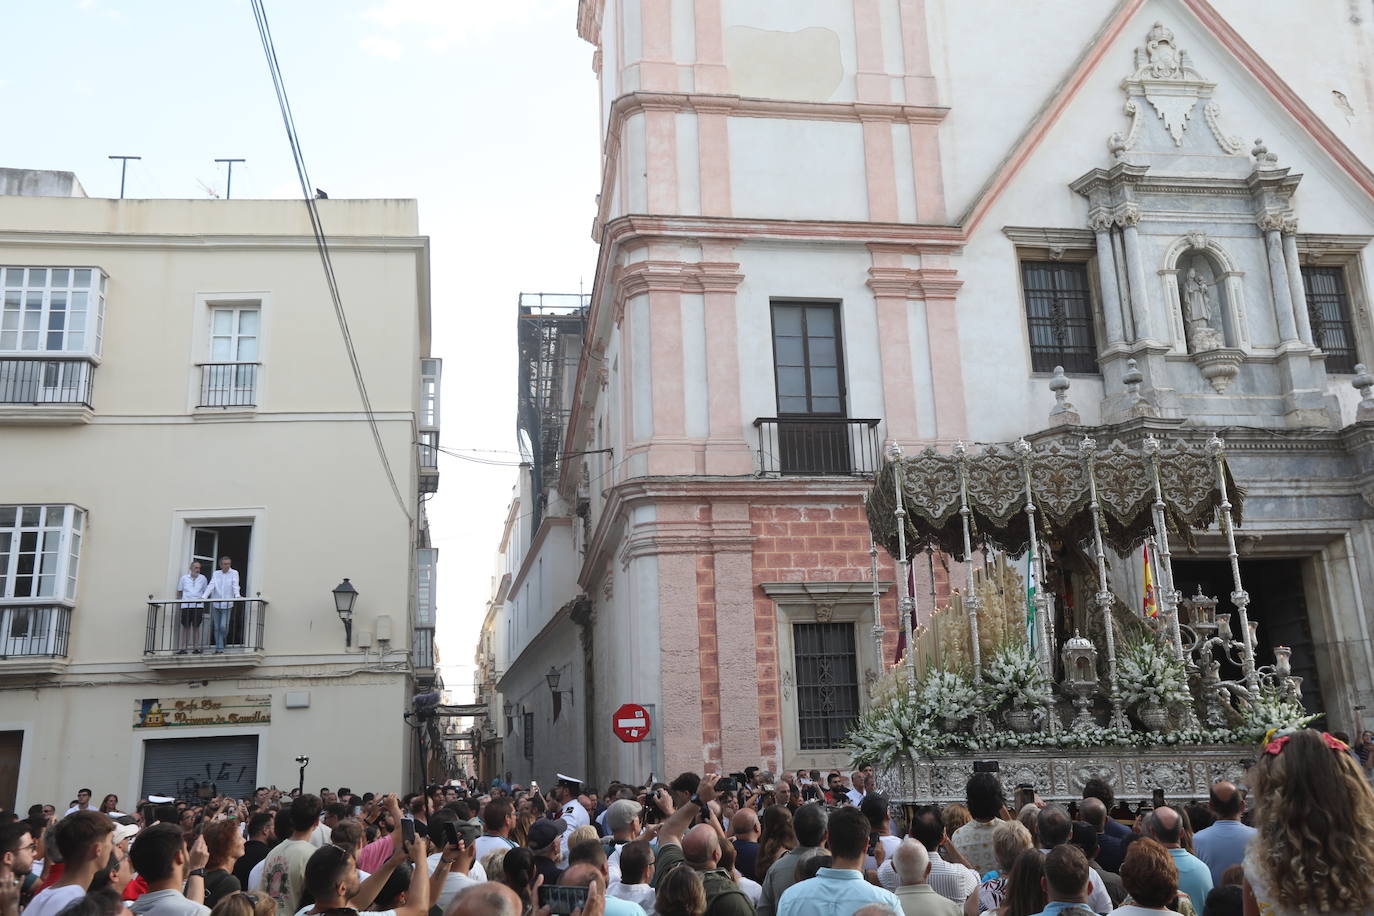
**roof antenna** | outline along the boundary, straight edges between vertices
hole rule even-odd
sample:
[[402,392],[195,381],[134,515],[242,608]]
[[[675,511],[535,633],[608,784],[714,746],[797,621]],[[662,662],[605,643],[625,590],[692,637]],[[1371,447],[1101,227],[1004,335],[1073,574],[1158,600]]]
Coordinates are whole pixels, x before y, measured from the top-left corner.
[[220,158],[213,160],[218,163],[227,163],[228,172],[227,177],[225,199],[231,199],[232,175],[233,164],[247,161],[241,158]]
[[119,199],[123,199],[125,195],[125,180],[128,160],[141,160],[141,156],[115,155],[110,155],[109,159],[117,159],[121,160],[121,178]]

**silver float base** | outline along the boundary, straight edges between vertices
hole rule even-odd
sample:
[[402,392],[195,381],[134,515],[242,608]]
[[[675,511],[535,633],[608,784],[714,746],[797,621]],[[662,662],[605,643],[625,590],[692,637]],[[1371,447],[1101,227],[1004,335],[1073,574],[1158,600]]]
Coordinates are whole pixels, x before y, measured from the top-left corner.
[[1243,786],[1246,769],[1258,754],[1258,747],[1222,745],[1177,745],[1145,748],[1111,747],[1073,749],[1051,748],[1000,749],[946,756],[909,758],[875,772],[878,789],[893,803],[945,803],[965,801],[965,787],[976,760],[998,760],[999,778],[1009,797],[1016,786],[1029,783],[1044,800],[1067,801],[1079,799],[1086,780],[1097,777],[1107,780],[1120,800],[1148,799],[1157,787],[1172,801],[1191,798],[1206,799],[1212,784],[1221,778]]

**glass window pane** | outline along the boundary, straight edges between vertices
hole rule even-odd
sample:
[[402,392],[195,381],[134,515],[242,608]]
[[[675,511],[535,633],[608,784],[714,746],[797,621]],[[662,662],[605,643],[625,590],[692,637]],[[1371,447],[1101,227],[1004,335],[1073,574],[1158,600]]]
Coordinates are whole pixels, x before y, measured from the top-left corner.
[[17,349],[18,339],[18,334],[14,331],[5,330],[7,331],[0,331],[0,350],[13,350]]
[[809,337],[834,336],[834,310],[829,307],[808,307],[806,317],[807,333]]
[[819,414],[838,414],[842,413],[841,400],[836,397],[816,397],[812,399],[812,411]]
[[84,345],[84,333],[80,331],[73,331],[68,333],[67,338],[67,350],[72,351],[78,351],[83,349]]
[[13,528],[17,517],[18,507],[14,506],[0,506],[0,527]]
[[778,406],[779,412],[783,414],[800,413],[807,413],[807,402],[805,397],[794,397],[780,396],[778,399]]
[[71,294],[71,307],[74,309],[85,309],[88,301],[88,293],[83,291],[76,291]]
[[27,310],[23,312],[23,328],[26,330],[39,330],[41,321],[42,314],[40,310]]
[[787,397],[806,396],[806,374],[804,369],[779,366],[777,372],[778,396]]
[[25,294],[25,308],[31,310],[41,310],[43,306],[43,293],[39,291],[31,291]]
[[775,339],[775,357],[778,365],[795,366],[803,366],[803,347],[801,338],[788,336],[780,336]]
[[38,526],[41,518],[42,506],[22,506],[20,509],[20,523],[22,527],[29,528]]
[[212,314],[212,332],[217,335],[230,335],[233,331],[233,311],[228,309],[215,309]]
[[79,269],[75,271],[75,281],[74,285],[81,287],[89,287],[91,283],[91,271],[88,269]]
[[49,312],[47,327],[50,330],[63,330],[66,319],[66,311]]
[[774,306],[773,315],[774,331],[775,335],[800,336],[802,332],[801,323],[801,311],[799,307],[783,306]]
[[832,367],[837,366],[835,339],[830,337],[811,338],[809,350],[810,362],[812,366],[819,366]]
[[238,333],[242,335],[255,335],[258,333],[259,321],[259,311],[256,309],[244,309],[239,312],[239,324]]
[[226,337],[217,337],[212,340],[211,357],[212,362],[227,362],[232,359],[231,340]]
[[3,306],[7,309],[20,309],[22,293],[16,290],[6,292]]
[[53,269],[52,276],[51,285],[55,287],[67,287],[69,283],[70,270],[66,269]]
[[28,286],[33,287],[42,287],[47,285],[47,270],[40,268],[30,268],[28,274]]
[[238,345],[238,353],[236,359],[241,362],[257,362],[257,339],[253,337],[240,338]]
[[17,330],[19,326],[19,314],[17,310],[6,310],[0,318],[0,328],[8,330]]
[[63,348],[63,333],[60,331],[48,331],[45,349],[49,351],[61,351]]
[[837,397],[839,393],[838,373],[835,369],[827,368],[812,368],[811,373],[811,387],[813,396],[826,396]]
[[7,268],[5,271],[5,288],[12,289],[22,287],[24,279],[24,268]]
[[50,310],[59,311],[65,311],[67,304],[67,292],[54,292],[50,294],[49,303]]

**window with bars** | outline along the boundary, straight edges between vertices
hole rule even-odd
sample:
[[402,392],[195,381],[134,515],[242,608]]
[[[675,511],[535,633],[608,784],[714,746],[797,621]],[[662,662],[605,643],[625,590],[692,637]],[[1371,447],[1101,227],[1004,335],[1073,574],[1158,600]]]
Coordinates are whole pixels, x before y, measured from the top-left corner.
[[103,334],[106,275],[98,268],[21,267],[7,266],[2,268],[3,303],[0,307],[0,351],[27,353],[31,352],[100,354]]
[[1056,366],[1062,366],[1067,373],[1098,373],[1093,314],[1086,262],[1023,261],[1021,265],[1029,332],[1033,372],[1052,372]]
[[0,505],[0,599],[25,600],[42,599],[75,600],[81,541],[83,536],[85,511],[70,505]]
[[523,715],[522,730],[523,750],[525,758],[531,760],[533,759],[534,746],[534,714],[526,711]]
[[1306,266],[1301,270],[1314,342],[1326,355],[1325,369],[1330,373],[1347,374],[1355,372],[1355,364],[1359,362],[1343,267],[1336,266]]
[[854,623],[800,623],[793,625],[793,645],[796,676],[799,745],[801,750],[830,749],[840,747],[860,711],[858,669]]

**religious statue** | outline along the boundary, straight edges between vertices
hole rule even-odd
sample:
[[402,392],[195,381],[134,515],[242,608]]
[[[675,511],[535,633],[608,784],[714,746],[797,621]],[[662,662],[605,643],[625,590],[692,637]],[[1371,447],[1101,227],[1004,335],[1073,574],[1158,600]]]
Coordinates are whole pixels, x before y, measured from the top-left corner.
[[1184,286],[1184,315],[1187,326],[1187,336],[1191,352],[1195,353],[1219,348],[1224,345],[1220,333],[1213,325],[1213,310],[1210,295],[1210,284],[1191,267],[1187,271]]

